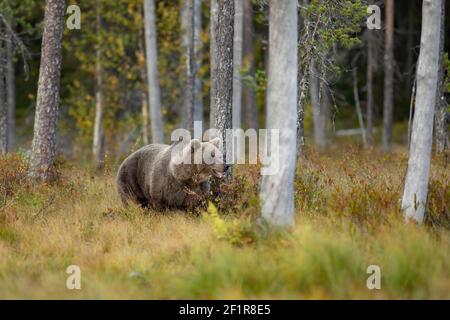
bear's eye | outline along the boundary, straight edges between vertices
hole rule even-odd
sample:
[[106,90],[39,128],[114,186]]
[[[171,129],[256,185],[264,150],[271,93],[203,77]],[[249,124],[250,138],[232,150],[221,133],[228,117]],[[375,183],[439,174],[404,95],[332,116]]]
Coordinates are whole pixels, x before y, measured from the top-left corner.
[[214,149],[211,153],[211,157],[214,158],[215,157],[215,153]]

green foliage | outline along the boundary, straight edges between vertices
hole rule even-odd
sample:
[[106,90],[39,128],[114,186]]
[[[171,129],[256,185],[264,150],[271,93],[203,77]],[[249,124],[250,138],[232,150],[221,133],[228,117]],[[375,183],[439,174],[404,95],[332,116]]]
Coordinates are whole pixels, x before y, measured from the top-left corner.
[[214,232],[218,239],[226,241],[233,245],[240,246],[247,243],[252,243],[254,240],[253,227],[251,221],[244,221],[238,218],[231,218],[225,219],[220,216],[214,204],[210,202],[208,205],[207,213],[206,211],[203,215],[203,219],[210,224]]
[[[68,83],[68,93],[62,101],[69,106],[68,113],[75,121],[78,141],[85,146],[91,143],[93,129],[97,72],[96,71],[96,52],[100,51],[103,82],[102,89],[102,100],[104,111],[104,121],[103,125],[107,140],[115,140],[123,131],[128,119],[137,116],[135,111],[139,110],[141,102],[138,90],[143,90],[142,75],[141,71],[145,68],[143,56],[142,35],[143,21],[141,12],[142,1],[108,1],[103,0],[95,2],[90,1],[79,3],[83,16],[81,30],[65,30],[63,46],[68,60],[77,66],[77,72],[72,74],[72,78],[64,78]],[[72,121],[67,120],[66,126],[73,127]],[[97,25],[97,12],[99,12],[100,20],[100,25]],[[125,121],[116,121],[121,118]]]
[[304,24],[300,33],[300,63],[307,74],[307,69],[312,58],[316,61],[317,71],[335,77],[341,75],[341,70],[340,66],[336,64],[334,55],[330,52],[339,48],[349,49],[361,43],[360,36],[362,22],[367,16],[367,6],[360,0],[330,1],[317,0],[312,0],[302,13],[302,17]]
[[331,1],[313,0],[307,8],[306,17],[318,32],[312,36],[313,40],[312,45],[320,52],[327,52],[331,50],[334,45],[339,45],[345,48],[350,48],[360,43],[360,39],[358,38],[358,34],[361,30],[362,21],[367,15],[367,6],[363,4],[361,0]]
[[445,87],[447,92],[450,92],[450,62],[449,55],[450,54],[446,53],[444,55],[444,60],[445,78]]

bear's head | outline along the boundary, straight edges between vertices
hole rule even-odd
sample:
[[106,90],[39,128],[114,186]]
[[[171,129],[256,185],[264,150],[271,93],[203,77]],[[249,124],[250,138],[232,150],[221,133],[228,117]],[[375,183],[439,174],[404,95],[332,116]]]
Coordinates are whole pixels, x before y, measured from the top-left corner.
[[221,138],[216,138],[209,141],[203,142],[197,139],[193,139],[186,143],[181,142],[180,144],[176,145],[172,152],[169,168],[173,176],[180,181],[192,181],[196,183],[204,182],[213,176],[220,178],[224,178],[227,167],[224,163],[223,159],[223,155],[220,149]]

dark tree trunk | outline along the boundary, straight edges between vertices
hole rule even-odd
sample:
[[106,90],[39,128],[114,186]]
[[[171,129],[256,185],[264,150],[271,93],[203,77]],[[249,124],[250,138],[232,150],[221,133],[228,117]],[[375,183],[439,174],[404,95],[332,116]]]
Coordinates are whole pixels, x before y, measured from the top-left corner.
[[7,44],[6,55],[6,86],[8,110],[8,150],[10,151],[14,150],[16,142],[16,137],[15,133],[16,129],[15,117],[16,111],[15,82],[15,70],[13,58],[14,58],[14,47],[13,38],[10,34]]
[[6,101],[6,97],[5,78],[6,70],[4,62],[5,58],[5,50],[6,44],[3,39],[5,34],[3,29],[0,24],[0,154],[6,154],[8,150],[8,107]]
[[367,129],[366,133],[367,137],[367,145],[372,147],[373,143],[373,113],[374,107],[373,84],[373,71],[374,67],[373,44],[373,40],[372,31],[368,29],[367,34],[367,70],[366,77],[367,85],[366,83],[367,89],[367,103],[366,107],[367,125]]
[[54,163],[56,152],[56,138],[57,120],[60,96],[60,81],[62,57],[62,40],[64,25],[64,20],[66,0],[47,0],[45,8],[44,27],[42,43],[41,58],[38,86],[36,112],[35,116],[34,133],[32,147],[31,175],[32,177],[49,181],[56,177]]
[[386,0],[386,19],[385,42],[384,65],[384,105],[383,112],[384,110],[383,119],[383,147],[385,151],[390,153],[392,149],[392,128],[394,104],[394,62],[393,46],[394,30],[394,0]]
[[211,95],[210,106],[210,111],[209,116],[210,124],[209,122],[210,128],[214,128],[215,126],[216,111],[215,100],[215,96],[213,92],[214,79],[216,78],[216,57],[215,57],[217,50],[217,44],[216,40],[215,35],[216,26],[218,22],[218,0],[211,0],[210,17],[210,77],[212,80],[210,97]]
[[[234,27],[234,1],[222,0],[218,0],[217,23],[214,23],[213,33],[216,43],[216,49],[214,53],[214,59],[215,63],[212,82],[212,98],[214,102],[215,110],[215,120],[214,127],[220,131],[223,142],[223,152],[224,160],[226,161],[227,154],[231,154],[231,140],[226,137],[226,130],[232,128],[232,110],[233,88],[233,49]],[[229,171],[229,177],[232,171]]]
[[444,56],[445,40],[445,1],[442,1],[441,24],[440,44],[439,61],[439,67],[438,82],[436,102],[435,127],[435,137],[436,151],[438,154],[442,154],[445,152],[447,145],[448,133],[447,126],[448,128],[447,119],[447,105],[444,94],[445,92],[445,84],[444,77],[445,73],[443,60]]

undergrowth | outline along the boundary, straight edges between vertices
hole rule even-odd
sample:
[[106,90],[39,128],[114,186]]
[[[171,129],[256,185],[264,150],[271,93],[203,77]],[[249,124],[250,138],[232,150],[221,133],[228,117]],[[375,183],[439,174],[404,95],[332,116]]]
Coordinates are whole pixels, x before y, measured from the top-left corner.
[[[199,215],[191,212],[169,210],[158,212],[143,209],[137,206],[122,207],[114,185],[114,167],[101,175],[69,161],[60,161],[60,179],[54,184],[32,183],[28,180],[26,157],[16,154],[0,157],[0,298],[157,298],[162,299],[185,298],[382,298],[450,298],[449,168],[444,161],[434,158],[431,170],[426,222],[424,226],[405,225],[399,208],[407,160],[403,149],[390,156],[385,156],[376,150],[368,151],[345,147],[323,153],[309,152],[308,159],[298,162],[295,184],[296,225],[288,230],[275,230],[260,219],[258,190],[259,186],[258,167],[236,165],[233,182],[221,186],[221,191]],[[65,289],[68,265],[80,265],[82,278],[82,290]],[[367,266],[380,265],[382,290],[367,290]]]

